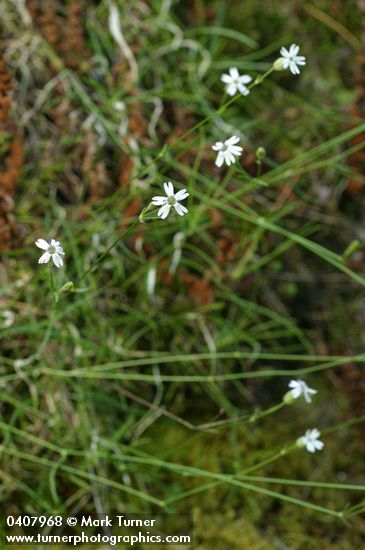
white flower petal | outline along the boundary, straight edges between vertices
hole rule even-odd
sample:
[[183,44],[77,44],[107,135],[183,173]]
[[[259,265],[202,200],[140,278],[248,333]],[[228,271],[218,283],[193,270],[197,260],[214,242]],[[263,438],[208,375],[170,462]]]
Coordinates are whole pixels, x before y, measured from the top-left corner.
[[281,57],[282,67],[285,69],[289,68],[292,74],[297,75],[301,73],[297,65],[302,66],[306,64],[306,57],[298,55],[300,49],[298,45],[292,44],[289,49],[289,52],[286,48],[282,47],[280,51],[282,58]]
[[236,80],[237,79],[238,79],[240,75],[239,76],[239,72],[237,68],[235,67],[229,69],[229,72],[232,78]]
[[236,94],[237,90],[237,86],[236,82],[233,82],[229,84],[226,90],[227,94],[231,96],[234,96]]
[[38,262],[39,264],[43,264],[48,263],[49,259],[50,261],[51,255],[47,252],[46,252],[39,258]]
[[289,66],[290,67],[290,71],[295,75],[300,74],[300,72],[296,64],[292,61]]
[[223,165],[224,159],[224,154],[221,152],[219,152],[216,159],[215,163],[217,167],[221,167]]
[[300,444],[305,446],[307,451],[313,453],[317,450],[321,450],[324,446],[323,442],[319,440],[320,434],[321,436],[320,431],[316,429],[311,429],[313,430],[308,430],[304,433],[306,434],[300,438],[299,439]]
[[47,250],[49,247],[50,246],[48,242],[43,239],[37,239],[37,241],[35,243],[36,246],[44,250]]
[[240,80],[243,84],[247,84],[251,82],[252,81],[252,77],[248,75],[242,75],[240,78]]
[[174,194],[174,188],[172,182],[168,181],[170,182],[165,182],[164,185],[165,192],[168,197],[172,197]]
[[174,206],[175,209],[177,213],[181,216],[182,216],[188,212],[187,208],[180,204],[181,203],[176,203]]
[[52,259],[54,264],[57,268],[60,268],[63,264],[63,260],[61,256],[56,253],[52,255]]
[[296,64],[303,65],[307,64],[306,63],[306,58],[303,56],[297,56],[295,59]]
[[189,194],[185,188],[183,189],[178,191],[175,195],[175,199],[176,201],[180,201],[186,199],[189,195]]
[[187,198],[189,194],[185,188],[180,190],[175,193],[173,184],[169,181],[164,183],[164,189],[166,193],[167,197],[161,196],[156,196],[152,198],[151,203],[155,205],[160,207],[157,213],[158,217],[165,219],[169,214],[170,210],[173,205],[180,216],[187,212],[187,209],[181,205],[180,205],[178,201],[181,201]]
[[171,207],[169,205],[165,205],[170,207],[167,208],[166,206],[165,209],[162,213],[161,215],[161,219],[166,219],[170,212]]
[[232,77],[230,75],[226,74],[222,74],[221,77],[221,81],[225,83],[226,84],[228,84],[232,82]]
[[[311,403],[310,394],[316,394],[318,391],[311,388],[302,380],[298,379],[296,380],[291,380],[288,385],[292,389],[291,393],[294,398],[298,398],[299,396],[303,395],[306,402]],[[313,432],[309,430],[306,434],[309,437]],[[315,432],[315,436],[320,435]]]
[[293,397],[295,399],[299,398],[302,393],[302,388],[300,382],[296,380],[291,380],[288,385],[291,389],[291,394]]
[[289,52],[290,56],[294,57],[298,54],[299,50],[299,46],[295,44],[292,44],[290,47]]
[[233,145],[239,142],[240,140],[240,138],[239,137],[234,135],[235,136],[233,136],[225,141],[225,145],[230,146],[228,145]]
[[238,143],[240,140],[239,136],[232,136],[223,143],[218,141],[212,148],[215,150],[219,151],[215,162],[216,166],[220,167],[224,162],[229,166],[236,162],[236,157],[238,157],[242,154],[243,148],[234,144]]
[[243,96],[248,96],[250,94],[250,90],[247,89],[244,85],[240,85],[239,88],[239,90]]
[[167,203],[167,198],[163,196],[154,196],[151,201],[155,206],[159,206]]
[[162,219],[165,219],[168,215],[171,207],[172,206],[168,204],[164,204],[159,210],[157,215]]

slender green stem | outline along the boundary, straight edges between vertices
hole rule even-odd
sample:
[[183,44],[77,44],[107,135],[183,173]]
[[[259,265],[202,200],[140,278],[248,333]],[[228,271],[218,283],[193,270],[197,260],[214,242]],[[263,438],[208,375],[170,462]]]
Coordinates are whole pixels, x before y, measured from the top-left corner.
[[55,297],[57,293],[55,285],[53,272],[51,264],[48,264],[49,268],[50,279],[50,283],[51,289],[54,295]]
[[57,291],[54,279],[53,270],[51,264],[48,264],[49,266],[50,280],[50,284],[53,295],[55,305],[57,303],[59,299],[59,292]]
[[[155,166],[159,160],[163,160],[167,152],[170,153],[175,150],[178,145],[193,133],[215,117],[225,112],[226,109],[243,96],[240,94],[236,94],[196,124],[191,128],[185,132],[175,141],[171,144],[165,144],[158,155],[144,166],[144,167],[138,174],[134,175],[131,181],[135,180],[138,177],[142,177],[149,173],[151,166]],[[262,75],[257,76],[247,87],[248,91],[261,84],[274,70],[273,66]],[[106,205],[110,204],[110,201],[114,199],[120,191],[119,189],[115,194],[110,197],[106,204]],[[84,278],[88,272],[82,275],[82,279]]]
[[[221,114],[231,105],[238,100],[241,96],[240,94],[236,94],[221,106],[207,116],[181,135],[175,142],[170,145],[165,145],[165,147],[159,156],[160,158],[164,157],[165,152],[174,150],[176,146],[209,121],[216,116]],[[124,232],[113,242],[95,262],[91,264],[87,270],[83,273],[79,279],[80,282],[86,277],[95,266],[102,262],[111,250],[117,245],[120,240],[132,231],[138,222],[138,220],[130,225],[125,232]],[[249,90],[260,84],[275,70],[272,66],[267,72],[260,76],[259,76],[247,87]],[[143,176],[149,168],[151,164],[155,164],[155,160],[152,160],[142,171],[140,176]]]
[[286,403],[282,402],[273,406],[263,411],[259,412],[255,412],[250,415],[241,416],[241,417],[227,419],[214,422],[208,422],[197,426],[191,425],[196,429],[207,429],[221,427],[226,426],[232,424],[241,424],[239,425],[251,424],[255,422],[268,415],[273,414],[282,408],[286,406]]
[[138,225],[140,219],[136,219],[131,225],[129,225],[127,229],[121,233],[105,251],[99,256],[79,278],[79,283],[98,265],[102,262],[121,240],[131,233],[134,228]]
[[263,411],[255,413],[252,414],[248,420],[247,423],[253,423],[262,418],[269,415],[274,413],[286,406],[287,406],[285,402],[283,401]]
[[[222,114],[226,109],[240,98],[242,97],[241,94],[236,94],[225,103],[217,109],[208,115],[203,119],[191,128],[184,133],[170,146],[168,148],[170,151],[175,148],[178,144],[208,122],[213,118],[218,115]],[[246,87],[249,90],[262,83],[274,70],[272,66],[267,72],[262,75],[259,75],[251,84]]]
[[[237,478],[239,474],[231,475],[217,473],[196,468],[154,459],[147,459],[127,456],[124,461],[128,462],[146,464],[176,472],[186,476],[195,477],[203,477],[215,480],[217,484],[226,483],[243,489],[261,494],[293,504],[335,517],[339,518],[343,518],[343,513],[327,508],[299,499],[245,482]],[[174,497],[165,501],[165,505],[177,500],[178,498]]]
[[[261,177],[262,169],[262,161],[258,159],[256,162],[257,163],[257,167],[256,178],[260,178]],[[265,181],[265,185],[267,185],[266,183]]]

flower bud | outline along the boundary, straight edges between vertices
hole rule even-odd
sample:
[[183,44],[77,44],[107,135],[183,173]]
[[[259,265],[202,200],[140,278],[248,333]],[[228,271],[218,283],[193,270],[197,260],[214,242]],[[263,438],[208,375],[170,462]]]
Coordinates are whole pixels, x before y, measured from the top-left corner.
[[74,288],[74,283],[72,281],[68,281],[70,282],[65,283],[62,287],[59,292],[61,293],[63,292],[67,293],[68,292],[72,292]]
[[290,405],[295,401],[295,397],[293,396],[293,392],[290,390],[285,394],[283,398],[283,402],[288,405]]
[[266,151],[263,147],[259,147],[256,152],[256,156],[257,160],[261,162],[265,157],[266,155]]
[[275,71],[284,71],[285,69],[283,65],[284,58],[280,57],[273,63],[273,67]]
[[150,203],[147,207],[143,208],[139,216],[139,220],[141,223],[145,223],[152,218],[148,215],[149,211],[154,207],[152,203]]

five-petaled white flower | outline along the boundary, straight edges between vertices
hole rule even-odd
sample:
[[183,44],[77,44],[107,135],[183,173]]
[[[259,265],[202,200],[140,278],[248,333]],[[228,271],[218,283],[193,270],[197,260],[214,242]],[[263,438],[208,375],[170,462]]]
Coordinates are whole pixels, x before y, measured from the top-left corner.
[[153,197],[151,202],[156,206],[161,206],[157,214],[161,219],[165,219],[169,214],[171,208],[173,207],[180,216],[182,216],[188,212],[187,208],[180,204],[179,201],[186,199],[189,195],[186,189],[179,190],[176,194],[174,191],[174,188],[172,182],[164,182],[164,189],[167,196],[157,196]]
[[289,383],[289,387],[292,388],[290,393],[294,399],[296,399],[303,395],[305,400],[307,403],[311,403],[311,399],[310,394],[316,394],[318,390],[315,390],[309,387],[303,380],[298,379],[296,380],[291,380]]
[[306,58],[303,56],[298,56],[299,50],[299,46],[293,43],[288,50],[283,46],[280,51],[281,55],[281,62],[284,69],[289,68],[292,74],[296,75],[300,73],[298,66],[299,65],[305,66],[306,62]]
[[226,91],[228,95],[233,96],[239,91],[242,95],[247,96],[250,92],[246,85],[250,83],[253,79],[248,75],[240,75],[237,68],[234,67],[229,69],[229,74],[222,74],[221,79],[226,85]]
[[221,167],[224,162],[229,166],[234,163],[235,163],[236,159],[235,157],[240,157],[243,151],[242,147],[235,145],[241,140],[236,136],[232,136],[232,137],[223,142],[217,141],[212,147],[213,151],[218,151],[218,154],[215,163],[217,167]]
[[48,263],[51,258],[52,258],[54,264],[58,269],[63,265],[63,261],[62,256],[65,254],[61,245],[60,246],[60,242],[53,239],[49,243],[43,239],[38,239],[35,243],[37,247],[45,251],[39,259],[38,263],[43,264]]
[[313,453],[317,450],[322,450],[324,443],[319,439],[321,432],[317,429],[313,429],[311,430],[307,430],[304,435],[297,440],[297,444],[301,447],[305,446],[307,451]]

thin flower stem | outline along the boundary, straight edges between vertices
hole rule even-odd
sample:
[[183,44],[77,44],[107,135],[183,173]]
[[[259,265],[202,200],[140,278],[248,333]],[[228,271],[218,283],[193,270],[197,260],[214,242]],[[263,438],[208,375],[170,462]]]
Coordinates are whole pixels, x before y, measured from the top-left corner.
[[257,162],[257,167],[256,178],[260,178],[261,177],[262,169],[262,161],[260,160],[255,161]]
[[227,186],[230,182],[234,173],[235,166],[231,165],[228,169],[227,172],[220,185],[216,185],[218,186],[212,188],[212,190],[211,197],[216,198],[219,193],[219,188],[224,189],[226,189]]
[[50,283],[51,289],[54,294],[56,294],[56,289],[55,287],[53,273],[51,264],[48,264],[49,266],[50,279]]
[[267,72],[262,75],[257,77],[248,87],[248,89],[252,89],[254,87],[262,83],[271,73],[275,71],[274,67],[272,66]]
[[[227,108],[241,97],[241,94],[237,94],[225,103],[183,134],[170,146],[165,146],[164,152],[168,151],[170,152],[181,142],[214,117],[224,112]],[[101,263],[111,250],[118,244],[121,239],[131,232],[138,223],[139,220],[137,220],[128,227],[126,231],[121,234],[104,252],[95,262],[91,264],[87,270],[83,273],[79,279],[79,282],[83,280],[91,271],[96,266]],[[272,66],[267,72],[262,75],[257,77],[247,88],[250,89],[260,84],[272,73],[274,69]],[[156,160],[153,160],[141,171],[140,178],[147,173],[151,164],[155,164]],[[159,156],[163,158],[164,154],[161,152]]]
[[53,272],[51,264],[47,264],[49,265],[50,281],[50,284],[54,299],[54,302],[56,305],[59,299],[59,294],[56,289]]
[[173,149],[186,138],[189,136],[216,116],[221,114],[232,104],[242,97],[240,94],[238,94],[231,98],[225,103],[220,107],[208,115],[187,131],[183,134],[174,142],[167,148],[171,151]]
[[261,412],[255,413],[252,414],[248,421],[248,423],[253,423],[262,418],[276,412],[287,405],[286,404],[283,400],[282,402],[271,407]]
[[[154,375],[137,373],[112,372],[126,366],[145,366],[157,363],[172,363],[176,358],[176,362],[189,360],[180,356],[165,357],[161,356],[151,358],[130,360],[121,362],[109,363],[102,365],[96,365],[92,367],[85,372],[85,369],[76,369],[69,371],[53,369],[48,369],[53,376],[66,377],[71,377],[80,376],[85,378],[141,381],[155,383]],[[191,383],[195,382],[208,383],[233,381],[252,378],[294,376],[309,374],[315,372],[319,372],[330,368],[334,368],[349,362],[348,357],[330,362],[305,368],[285,370],[272,369],[216,375],[161,375],[161,380],[165,382],[178,382]],[[215,356],[206,354],[210,359]],[[48,370],[44,368],[45,373]],[[189,356],[194,358],[194,355]]]
[[41,343],[40,344],[36,354],[37,358],[41,357],[47,344],[50,339],[52,332],[56,319],[56,315],[57,305],[59,297],[59,293],[57,292],[56,287],[54,281],[54,277],[52,267],[49,263],[50,283],[51,288],[54,298],[54,304],[52,305],[50,315],[48,319],[48,323],[47,328]]
[[259,482],[271,484],[277,484],[289,486],[299,486],[311,488],[339,489],[351,491],[361,492],[365,492],[365,486],[363,485],[349,484],[321,482],[310,481],[300,480],[295,480],[279,478],[259,476],[241,475],[240,474],[240,478],[249,481],[255,482]]
[[[262,468],[274,462],[287,454],[296,448],[295,444],[289,445],[291,446],[284,447],[273,455],[250,467],[248,467],[233,476],[238,479],[242,477],[243,479],[253,472]],[[216,487],[223,484],[223,481],[213,481],[199,486],[190,491],[183,492],[172,498],[167,500],[168,504],[205,491]],[[361,513],[365,507],[365,503],[363,500],[362,502],[349,509],[342,512],[338,512],[330,511],[331,515],[335,515],[338,517],[346,516],[347,517]],[[364,416],[356,419],[352,419],[346,422],[338,424],[332,428],[322,431],[322,433],[327,433],[339,430],[362,421],[365,420],[365,414]],[[294,480],[288,480],[288,484],[290,483],[300,485],[304,485],[307,483]],[[319,483],[316,485],[331,488],[331,485],[335,486],[337,484]],[[341,488],[351,490],[355,488],[352,486],[345,486]],[[354,490],[363,490],[363,487],[362,487]],[[273,480],[278,484],[280,480]],[[313,485],[309,481],[307,485]],[[267,477],[267,481],[271,480]]]
[[259,169],[256,178],[252,176],[238,163],[232,165],[236,172],[242,175],[245,182],[250,183],[256,184],[256,185],[264,187],[268,187],[268,184],[264,181],[258,178],[260,177]]
[[327,434],[343,429],[343,428],[352,426],[365,421],[365,414],[355,418],[353,418],[349,420],[331,427],[325,429],[320,432],[323,434]]
[[283,402],[279,403],[261,412],[257,412],[250,415],[246,415],[238,417],[215,421],[202,424],[195,425],[190,423],[184,423],[189,429],[198,430],[206,430],[214,428],[223,427],[232,424],[239,424],[240,426],[251,423],[251,424],[264,417],[274,413],[282,408],[287,405]]
[[[137,177],[142,178],[148,174],[152,166],[156,166],[157,162],[165,157],[167,152],[171,153],[180,143],[216,116],[221,114],[231,105],[241,98],[242,94],[237,94],[232,97],[226,102],[204,118],[191,128],[184,133],[174,142],[170,145],[165,144],[158,155],[145,165],[143,169],[137,174],[132,177],[130,181],[134,181]],[[258,75],[246,88],[250,90],[262,83],[274,70],[272,66],[267,72],[262,75]],[[101,212],[103,210],[117,197],[121,190],[118,190],[105,202],[101,208]],[[85,274],[81,276],[84,278]]]
[[[184,133],[173,143],[168,148],[170,151],[176,147],[183,140],[209,121],[216,116],[221,114],[232,104],[243,96],[240,94],[236,94],[220,107],[211,113],[206,117],[198,123]],[[260,84],[275,70],[272,66],[267,72],[262,75],[259,75],[251,84],[247,86],[247,89],[250,90]]]
[[100,264],[107,256],[116,245],[125,237],[132,232],[132,230],[139,224],[139,219],[136,219],[130,226],[118,236],[115,240],[89,267],[79,278],[79,282],[83,280],[92,270],[96,266]]
[[[309,509],[318,512],[338,518],[342,518],[344,513],[327,508],[287,495],[248,483],[237,479],[237,474],[229,475],[212,472],[188,466],[172,463],[168,463],[161,460],[138,458],[140,457],[125,457],[125,461],[145,464],[149,464],[150,466],[161,467],[171,471],[176,472],[189,477],[202,477],[214,479],[216,485],[218,485],[226,483],[243,489],[261,494]],[[180,499],[181,494],[164,501],[165,506]],[[215,485],[204,484],[204,489]]]
[[41,357],[51,337],[52,332],[56,319],[57,302],[55,299],[55,302],[51,310],[50,316],[49,316],[47,328],[46,330],[43,338],[41,344],[40,343],[36,356]]

